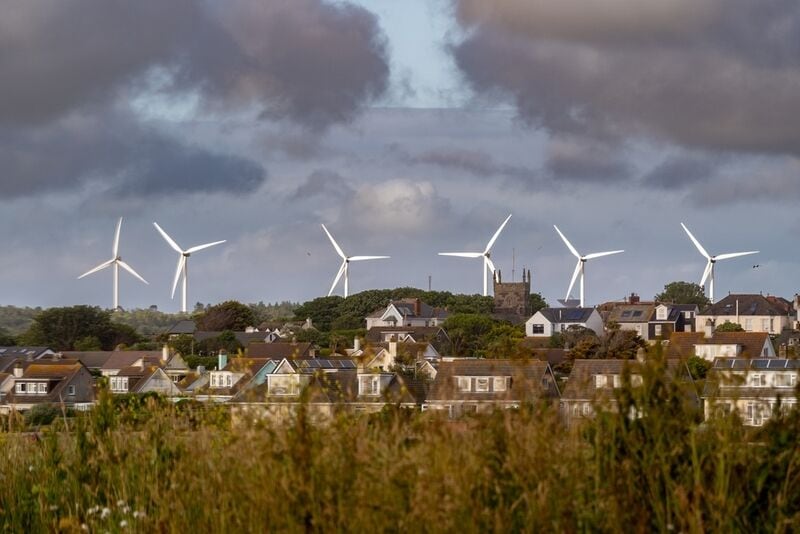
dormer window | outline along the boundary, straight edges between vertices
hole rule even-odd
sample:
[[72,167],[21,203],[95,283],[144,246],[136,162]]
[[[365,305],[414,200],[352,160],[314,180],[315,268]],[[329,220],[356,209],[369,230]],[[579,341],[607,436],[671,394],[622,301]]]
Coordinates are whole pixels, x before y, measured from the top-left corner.
[[380,376],[360,376],[359,379],[359,394],[367,396],[376,396],[380,394]]
[[599,389],[600,388],[606,387],[607,383],[607,378],[605,375],[599,374],[595,376],[595,387]]
[[664,321],[667,320],[668,314],[668,308],[665,306],[660,306],[656,308],[656,319],[660,321]]
[[112,376],[110,380],[111,392],[128,392],[128,377],[124,377]]
[[507,390],[507,382],[506,377],[493,377],[493,391],[498,392],[502,392]]
[[459,391],[464,392],[469,392],[471,389],[471,381],[470,377],[457,377],[457,386]]
[[489,392],[489,377],[477,377],[475,380],[475,392]]

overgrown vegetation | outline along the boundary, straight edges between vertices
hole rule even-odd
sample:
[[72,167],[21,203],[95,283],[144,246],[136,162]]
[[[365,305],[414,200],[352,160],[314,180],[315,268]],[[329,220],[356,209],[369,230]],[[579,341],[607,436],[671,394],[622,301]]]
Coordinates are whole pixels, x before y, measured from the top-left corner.
[[326,424],[314,424],[306,406],[282,424],[238,419],[232,428],[221,407],[188,402],[175,406],[156,397],[112,399],[104,393],[93,413],[69,419],[58,418],[36,439],[13,433],[2,434],[4,454],[0,461],[0,522],[6,531],[185,531],[226,532],[232,529],[282,531],[437,531],[792,532],[800,528],[800,416],[797,409],[777,417],[761,430],[747,431],[734,416],[722,417],[700,425],[697,410],[686,403],[679,387],[666,379],[658,361],[643,372],[644,387],[617,391],[620,408],[571,429],[562,425],[555,406],[533,403],[518,410],[448,422],[430,413],[418,414],[390,408],[375,416],[338,415]]

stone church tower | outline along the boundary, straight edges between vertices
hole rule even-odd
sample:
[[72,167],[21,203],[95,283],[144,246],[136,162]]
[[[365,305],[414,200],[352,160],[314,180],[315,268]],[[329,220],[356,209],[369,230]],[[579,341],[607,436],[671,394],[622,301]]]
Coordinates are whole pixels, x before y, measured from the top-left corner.
[[495,316],[509,320],[515,323],[527,321],[531,314],[530,302],[531,286],[531,274],[530,270],[523,269],[522,276],[522,282],[513,282],[503,283],[500,269],[496,271],[493,281],[494,295],[494,307],[493,312]]

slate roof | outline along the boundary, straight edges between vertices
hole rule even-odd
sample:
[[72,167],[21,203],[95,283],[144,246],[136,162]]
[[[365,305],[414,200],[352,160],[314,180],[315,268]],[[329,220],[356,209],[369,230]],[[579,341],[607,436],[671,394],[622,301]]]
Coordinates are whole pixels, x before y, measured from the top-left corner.
[[159,363],[162,355],[162,351],[113,351],[108,359],[101,369],[105,371],[125,368],[130,366],[139,359],[144,358],[147,363]]
[[[439,363],[436,377],[430,387],[426,401],[472,400],[479,401],[524,401],[543,396],[558,397],[558,390],[551,372],[549,372],[552,389],[542,392],[542,381],[548,374],[549,366],[547,362],[535,360],[485,359],[469,359],[468,358]],[[502,376],[511,377],[511,384],[505,392],[463,392],[458,390],[455,377],[459,376],[482,377]]]
[[741,346],[740,356],[744,357],[755,358],[762,356],[762,350],[769,337],[768,333],[764,332],[714,332],[711,339],[706,339],[703,332],[672,332],[666,350],[667,358],[686,358],[695,355],[695,345],[737,345]]
[[614,307],[609,313],[605,322],[616,322],[621,324],[628,323],[648,323],[655,314],[655,305],[651,303],[640,303],[636,304],[620,304]]
[[590,317],[595,310],[594,308],[581,308],[544,308],[538,311],[551,323],[584,323],[589,320]]
[[738,302],[738,315],[743,316],[779,316],[788,315],[790,309],[776,299],[769,299],[759,294],[731,294],[703,310],[699,315],[706,316],[733,316],[737,315],[737,300]]
[[88,372],[80,362],[73,360],[63,360],[56,362],[43,361],[35,363],[31,363],[25,367],[21,380],[29,379],[36,380],[48,379],[49,385],[47,394],[39,394],[31,395],[18,393],[13,389],[7,394],[5,403],[10,404],[37,404],[58,402],[64,397],[63,393],[69,382],[80,372]]
[[113,353],[113,351],[63,351],[61,354],[64,358],[80,360],[88,369],[101,369],[103,366],[109,359]]
[[[387,306],[377,309],[367,316],[369,318],[381,318],[390,305],[394,305],[403,316],[408,317],[437,318],[443,319],[449,317],[449,312],[442,308],[436,308],[414,298],[407,298],[403,299],[390,301]],[[419,312],[417,315],[415,307],[419,305]]]
[[9,347],[0,347],[0,357],[38,359],[45,351],[52,350],[48,347],[42,346],[13,346]]
[[718,396],[728,398],[774,398],[778,397],[787,398],[792,398],[796,397],[795,389],[786,387],[745,387],[744,382],[736,383],[732,382],[726,383],[720,380],[720,373],[727,371],[755,371],[759,373],[770,372],[781,372],[789,370],[800,370],[800,360],[793,359],[765,358],[748,359],[744,358],[715,358],[713,366],[706,381],[702,395],[703,398]]
[[[593,379],[594,375],[622,375],[626,365],[632,374],[636,374],[643,364],[636,360],[608,359],[576,359],[561,396],[562,400],[574,401],[575,400],[588,401],[600,398],[613,398],[614,387],[597,388]],[[667,364],[668,370],[673,373],[678,373],[687,380],[691,380],[684,364],[677,359],[668,359]]]
[[163,333],[170,335],[186,334],[191,335],[196,331],[196,323],[192,320],[181,320],[176,323]]
[[274,342],[270,343],[251,343],[245,347],[248,358],[263,358],[279,360],[286,358],[300,358],[309,356],[313,345],[309,342]]

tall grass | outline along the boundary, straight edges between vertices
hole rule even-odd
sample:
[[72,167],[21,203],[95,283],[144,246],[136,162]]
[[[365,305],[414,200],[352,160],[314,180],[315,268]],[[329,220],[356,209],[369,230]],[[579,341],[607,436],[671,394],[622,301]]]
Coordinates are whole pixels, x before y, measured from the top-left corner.
[[699,532],[703,531],[788,532],[800,530],[800,416],[796,410],[778,417],[758,432],[747,431],[734,416],[703,423],[681,390],[655,363],[645,375],[644,388],[620,388],[618,410],[605,412],[582,425],[567,427],[560,422],[557,407],[543,403],[453,422],[431,415],[388,409],[376,416],[339,415],[325,424],[315,423],[305,408],[291,421],[278,425],[253,420],[231,424],[221,408],[176,407],[151,397],[142,404],[116,402],[104,393],[94,412],[72,419],[62,418],[37,436],[12,431],[0,434],[4,453],[0,462],[0,520],[7,531],[176,532],[285,531],[412,531]]

